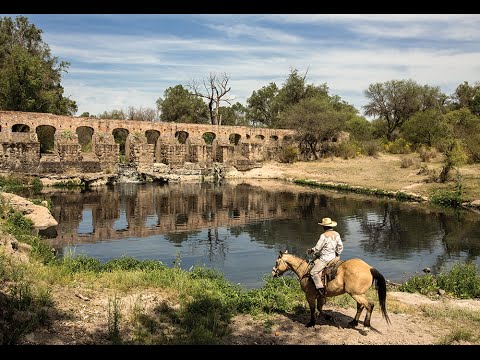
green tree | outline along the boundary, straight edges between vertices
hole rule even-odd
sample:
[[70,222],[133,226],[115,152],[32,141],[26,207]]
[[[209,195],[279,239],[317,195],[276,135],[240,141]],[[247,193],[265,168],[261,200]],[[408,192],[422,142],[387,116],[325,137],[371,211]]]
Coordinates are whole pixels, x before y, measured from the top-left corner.
[[403,138],[408,141],[417,146],[423,144],[429,147],[437,146],[445,137],[449,132],[448,125],[443,114],[436,109],[429,109],[425,111],[420,111],[416,113],[405,122],[401,130]]
[[369,121],[365,118],[360,116],[353,116],[347,120],[345,126],[345,130],[350,134],[350,138],[356,140],[365,141],[373,139],[374,128],[373,123]]
[[279,110],[278,103],[276,99],[279,90],[276,84],[273,82],[268,85],[253,91],[251,96],[247,100],[247,104],[248,118],[254,123],[259,122],[268,127],[272,127],[278,120]]
[[246,118],[246,108],[240,103],[238,102],[229,107],[220,107],[219,112],[219,117],[220,115],[222,125],[244,126],[248,126],[248,122]]
[[122,120],[126,120],[126,116],[123,110],[114,109],[114,110],[109,111],[105,111],[97,116],[100,119],[109,119]]
[[476,115],[480,115],[480,82],[476,82],[472,87],[466,80],[464,83],[459,85],[456,89],[454,93],[451,97],[451,108],[454,110],[458,110],[462,108],[468,108],[472,113]]
[[290,73],[282,87],[279,91],[276,100],[280,111],[284,110],[290,106],[298,103],[303,99],[315,97],[328,97],[328,88],[326,84],[318,86],[311,84],[306,84],[307,71],[302,77],[299,73],[297,69],[291,69]]
[[469,108],[464,107],[458,110],[452,111],[446,114],[445,117],[447,123],[451,126],[452,136],[460,141],[463,148],[472,162],[480,162],[480,116],[473,115]]
[[306,98],[288,108],[280,114],[280,120],[279,124],[283,127],[297,129],[296,141],[297,139],[301,151],[307,158],[311,157],[318,159],[318,153],[320,149],[320,144],[338,136],[341,130],[345,129],[346,123],[354,114],[348,111],[340,111],[336,110],[329,98],[321,96]]
[[61,75],[68,69],[69,63],[64,61],[59,62],[57,57],[52,57],[49,46],[42,39],[42,30],[36,28],[34,24],[30,24],[28,18],[19,15],[15,20],[9,17],[0,18],[0,109],[5,110],[35,112],[45,112],[63,115],[73,115],[77,110],[76,102],[63,95],[64,89],[61,85]]
[[179,84],[173,87],[166,89],[164,93],[164,97],[157,100],[157,108],[160,113],[160,120],[166,122],[200,123],[209,123],[209,119],[208,108],[201,98],[196,96]]
[[364,106],[366,116],[376,116],[381,119],[386,127],[385,134],[388,140],[393,140],[402,126],[412,115],[421,110],[426,110],[430,108],[435,108],[441,110],[445,102],[446,95],[442,93],[438,87],[422,86],[411,80],[393,80],[382,83],[371,84],[364,94],[369,99],[369,103]]

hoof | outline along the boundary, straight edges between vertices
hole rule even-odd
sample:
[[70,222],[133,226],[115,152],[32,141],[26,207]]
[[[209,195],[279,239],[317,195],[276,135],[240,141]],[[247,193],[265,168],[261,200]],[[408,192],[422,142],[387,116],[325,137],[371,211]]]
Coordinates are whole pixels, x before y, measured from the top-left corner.
[[363,330],[363,331],[368,333],[370,331],[370,327],[366,326],[368,327],[364,327]]
[[306,327],[310,327],[315,326],[315,322],[310,322],[306,324]]
[[358,321],[353,320],[351,321],[347,324],[351,327],[356,327],[358,325]]

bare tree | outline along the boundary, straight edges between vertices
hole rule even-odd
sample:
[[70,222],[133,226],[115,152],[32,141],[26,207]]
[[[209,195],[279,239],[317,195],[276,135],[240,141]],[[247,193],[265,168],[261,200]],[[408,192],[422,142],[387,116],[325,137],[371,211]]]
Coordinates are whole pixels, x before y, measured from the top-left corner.
[[158,117],[158,115],[157,110],[156,110],[152,108],[144,108],[142,107],[136,108],[133,106],[129,106],[126,111],[126,117],[124,117],[128,120],[150,121],[152,122],[157,121]]
[[213,125],[221,125],[222,120],[219,112],[221,101],[225,102],[231,105],[233,98],[229,98],[227,94],[231,89],[231,88],[228,84],[230,76],[225,73],[218,75],[214,73],[210,73],[208,79],[204,78],[202,82],[203,88],[201,91],[201,84],[193,80],[188,86],[193,92],[197,96],[207,99],[211,123]]

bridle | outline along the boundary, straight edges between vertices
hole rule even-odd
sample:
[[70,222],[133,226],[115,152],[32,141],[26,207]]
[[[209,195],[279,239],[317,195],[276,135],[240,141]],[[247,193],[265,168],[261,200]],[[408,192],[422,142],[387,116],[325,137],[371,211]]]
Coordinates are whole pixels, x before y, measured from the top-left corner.
[[[281,255],[279,258],[279,260],[280,260],[284,263],[287,268],[287,269],[291,269],[293,271],[297,274],[298,274],[297,271],[300,266],[305,262],[307,262],[308,261],[304,258],[294,270],[285,260],[284,261]],[[278,266],[275,266],[275,275],[278,276],[280,275],[279,272]],[[308,273],[308,271],[307,271],[301,276],[299,276],[300,280],[304,278]]]

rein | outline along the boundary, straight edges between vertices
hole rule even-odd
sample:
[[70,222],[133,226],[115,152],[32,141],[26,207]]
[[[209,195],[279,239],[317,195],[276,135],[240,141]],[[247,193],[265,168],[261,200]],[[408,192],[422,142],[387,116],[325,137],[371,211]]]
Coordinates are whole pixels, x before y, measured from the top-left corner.
[[[302,276],[298,275],[297,271],[300,266],[305,262],[307,262],[307,260],[308,259],[304,258],[302,260],[296,268],[295,270],[290,266],[295,273],[296,273],[299,278],[299,280],[301,280],[308,275],[308,271],[305,272]],[[284,258],[280,259],[288,265],[285,260],[284,261],[283,259]],[[307,268],[308,270],[308,267]]]

